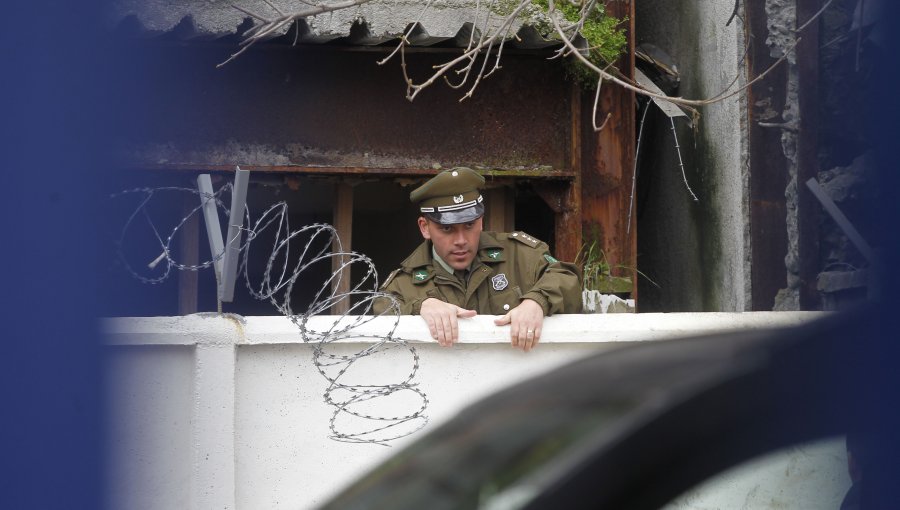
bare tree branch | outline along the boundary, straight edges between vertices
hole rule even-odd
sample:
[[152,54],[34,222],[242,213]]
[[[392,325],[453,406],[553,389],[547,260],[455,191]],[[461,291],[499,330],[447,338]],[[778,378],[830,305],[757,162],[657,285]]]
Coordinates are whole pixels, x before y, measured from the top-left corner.
[[816,13],[808,20],[795,30],[800,33],[802,31],[813,22],[819,18],[830,6],[834,0],[828,0],[820,9],[820,10]]
[[[418,17],[401,36],[399,42],[392,52],[378,62],[381,66],[400,54],[401,70],[407,87],[406,98],[411,101],[440,78],[451,88],[460,89],[472,82],[460,101],[471,97],[483,79],[499,69],[504,45],[526,8],[533,6],[532,0],[518,0],[507,14],[497,17],[496,10],[499,0],[491,0],[486,6],[481,0],[477,0],[474,8],[472,29],[467,46],[460,55],[434,67],[432,74],[419,83],[410,77],[405,57],[405,48],[411,44],[410,37],[422,18],[433,6],[433,0],[428,0],[423,6]],[[799,40],[786,50],[784,55],[761,73],[737,89],[733,89],[737,78],[716,96],[703,99],[689,99],[662,94],[647,90],[612,67],[601,68],[586,57],[593,47],[578,48],[573,41],[584,27],[593,10],[602,8],[602,2],[595,0],[566,0],[579,7],[580,18],[574,22],[565,20],[554,0],[548,0],[547,19],[562,44],[551,59],[567,56],[575,58],[598,78],[598,86],[605,80],[641,95],[673,103],[690,112],[696,118],[700,116],[696,108],[725,100],[741,93],[763,78],[773,69],[782,63]],[[253,12],[235,5],[235,8],[261,22],[246,33],[239,50],[218,66],[223,66],[241,55],[254,44],[281,30],[287,25],[309,17],[363,5],[372,0],[345,0],[329,2],[311,3],[307,0],[299,0],[305,7],[289,12],[283,12],[269,0],[263,0],[277,15],[273,17]],[[597,126],[598,101],[595,97],[593,116],[593,127],[601,130],[603,126]],[[834,0],[829,0],[813,18],[817,18]],[[459,81],[451,80],[449,74],[451,70],[459,77]],[[810,20],[797,30],[807,27]],[[735,14],[740,4],[736,0]],[[492,57],[493,65],[487,63]],[[299,28],[295,40],[299,39]]]
[[216,67],[221,67],[230,62],[242,54],[255,43],[266,38],[270,34],[295,21],[320,14],[341,10],[361,5],[369,2],[372,0],[347,0],[331,3],[308,4],[307,8],[284,14],[267,0],[264,1],[279,15],[275,18],[267,18],[232,4],[234,8],[262,22],[262,24],[255,27],[248,32],[240,50]]

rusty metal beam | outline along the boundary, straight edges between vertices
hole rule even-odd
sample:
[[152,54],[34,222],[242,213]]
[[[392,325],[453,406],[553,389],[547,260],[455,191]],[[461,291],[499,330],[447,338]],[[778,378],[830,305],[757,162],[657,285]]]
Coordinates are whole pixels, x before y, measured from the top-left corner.
[[[749,150],[749,162],[751,262],[751,306],[754,311],[772,310],[776,293],[787,285],[785,258],[788,249],[785,192],[788,181],[788,162],[783,154],[780,129],[760,127],[759,122],[782,123],[781,114],[785,108],[787,85],[787,66],[781,65],[773,70],[748,90]],[[745,32],[751,40],[747,71],[748,78],[757,76],[775,62],[765,42],[768,36],[767,19],[764,2],[746,2],[745,7]]]
[[[591,120],[593,101],[582,101],[582,118],[584,150],[581,177],[581,194],[582,238],[586,243],[596,239],[611,267],[627,267],[631,270],[619,270],[620,275],[631,276],[634,283],[632,297],[637,296],[636,259],[636,219],[632,217],[632,227],[628,229],[627,223],[635,145],[635,97],[633,92],[614,86],[605,86],[601,91],[598,119],[605,119],[608,112],[612,114],[602,131],[594,133]],[[634,4],[631,0],[606,3],[607,13],[618,18],[627,18],[627,51],[616,64],[620,72],[627,77],[634,77]]]
[[581,245],[580,221],[576,221],[579,217],[573,185],[560,183],[546,184],[533,187],[534,192],[540,197],[554,213],[554,229],[555,233],[554,246],[555,257],[561,260],[574,261],[577,255]]
[[[339,237],[342,251],[347,252],[352,251],[353,189],[351,185],[346,183],[339,183],[335,187],[333,214],[333,224]],[[350,288],[351,271],[350,267],[341,268],[343,264],[347,262],[347,257],[332,257],[332,272],[341,271],[340,280],[332,280],[332,290],[338,294],[349,292]],[[350,302],[348,297],[332,306],[332,315],[342,315],[348,312],[350,307]],[[331,247],[334,251],[338,250],[338,245],[336,240]]]
[[[799,86],[799,123],[797,160],[798,206],[798,251],[800,287],[800,307],[805,310],[815,310],[820,308],[817,280],[819,269],[819,248],[817,212],[818,203],[808,188],[801,184],[817,177],[818,171],[818,130],[819,36],[818,23],[813,23],[805,29],[797,46],[797,59]],[[818,0],[797,0],[797,20],[809,20],[819,9]]]
[[[179,262],[186,265],[197,265],[199,261],[199,244],[200,240],[199,217],[199,211],[189,217],[182,226],[179,232],[180,255]],[[178,271],[178,315],[186,315],[198,312],[199,279],[197,271]],[[186,216],[196,209],[198,202],[195,195],[186,193],[182,206],[182,212]]]
[[[424,168],[390,168],[368,167],[333,167],[289,165],[241,165],[241,168],[256,172],[261,172],[326,176],[330,175],[341,176],[348,175],[382,177],[418,177],[429,177],[438,174],[442,169]],[[575,178],[576,172],[570,169],[520,169],[512,170],[494,169],[490,170],[478,169],[479,173],[487,177],[515,180],[527,179],[552,180],[570,180]],[[143,165],[130,167],[127,171],[143,171],[198,172],[206,173],[213,172],[233,172],[234,165],[188,164],[158,164],[156,165]]]
[[[120,158],[121,168],[161,167],[176,168],[180,165],[208,167],[237,165],[257,171],[266,166],[271,171],[402,174],[435,167],[469,166],[503,171],[500,175],[571,177],[568,171],[569,87],[561,60],[548,60],[545,54],[512,55],[504,53],[502,70],[481,81],[473,97],[460,101],[465,91],[436,84],[412,102],[407,100],[398,60],[379,67],[375,54],[313,51],[254,52],[218,70],[222,49],[200,44],[171,47],[149,42],[134,42],[128,58],[110,64],[121,67],[121,97],[116,98],[116,111],[123,124],[110,150]],[[448,55],[419,52],[406,58],[407,70],[414,81],[425,79]],[[150,88],[155,92],[149,99],[139,93]],[[127,122],[135,117],[144,120],[139,123]],[[148,67],[138,62],[154,62]]]
[[555,216],[555,245],[557,258],[574,262],[583,243],[582,228],[582,168],[583,162],[582,149],[582,114],[581,89],[578,84],[573,83],[570,88],[571,107],[570,112],[571,135],[570,146],[570,167],[576,176],[568,185],[563,199],[568,209]]

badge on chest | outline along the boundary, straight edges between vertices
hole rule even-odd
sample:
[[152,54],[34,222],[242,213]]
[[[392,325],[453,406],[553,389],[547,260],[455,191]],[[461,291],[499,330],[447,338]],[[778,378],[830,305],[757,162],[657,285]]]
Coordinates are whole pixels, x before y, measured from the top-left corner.
[[509,284],[506,275],[503,273],[501,273],[496,275],[491,278],[492,286],[495,291],[501,291],[505,289]]

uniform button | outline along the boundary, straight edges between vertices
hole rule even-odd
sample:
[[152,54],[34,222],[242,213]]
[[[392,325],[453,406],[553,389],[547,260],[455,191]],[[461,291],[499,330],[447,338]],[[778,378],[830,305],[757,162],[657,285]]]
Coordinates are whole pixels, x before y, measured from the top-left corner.
[[512,233],[513,237],[517,237],[518,235],[518,233],[513,233],[513,235]]
[[458,172],[457,171],[453,171],[451,175],[454,177],[458,176]]
[[509,304],[504,304],[503,307],[504,311],[508,311],[510,308]]

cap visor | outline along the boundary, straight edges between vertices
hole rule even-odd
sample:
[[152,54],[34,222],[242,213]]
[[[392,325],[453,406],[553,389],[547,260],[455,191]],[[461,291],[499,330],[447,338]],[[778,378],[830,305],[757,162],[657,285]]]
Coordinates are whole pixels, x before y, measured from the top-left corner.
[[483,216],[484,212],[484,204],[480,204],[461,210],[445,212],[438,212],[422,213],[425,217],[433,221],[443,225],[466,223],[474,221]]

